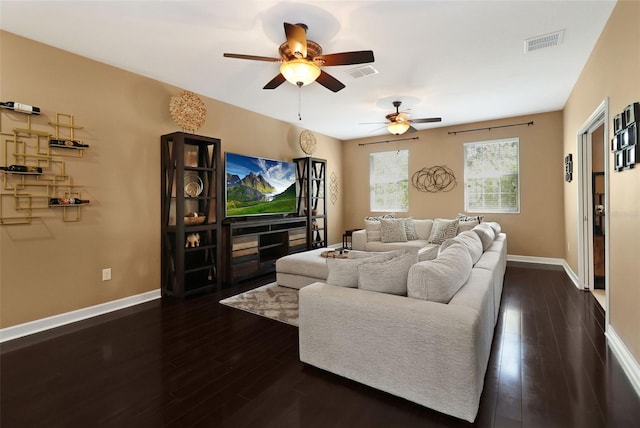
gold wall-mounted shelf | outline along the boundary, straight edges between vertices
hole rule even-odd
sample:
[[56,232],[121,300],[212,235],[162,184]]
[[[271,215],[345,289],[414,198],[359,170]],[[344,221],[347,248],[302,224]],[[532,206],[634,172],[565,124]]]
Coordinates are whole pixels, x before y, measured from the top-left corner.
[[[49,142],[53,139],[71,140],[83,144],[75,135],[75,131],[84,128],[76,125],[72,114],[56,113],[56,121],[47,123],[55,128],[54,133],[32,128],[32,115],[7,110],[13,114],[18,114],[25,117],[25,122],[7,132],[2,132],[2,123],[0,114],[0,137],[3,157],[0,161],[3,166],[18,165],[41,168],[43,173],[30,173],[7,171],[1,171],[0,208],[0,225],[31,224],[34,219],[45,218],[44,210],[55,208],[53,212],[62,212],[62,221],[67,222],[81,221],[82,207],[90,204],[50,205],[50,199],[62,197],[69,198],[82,198],[79,188],[84,187],[73,183],[73,179],[66,171],[65,157],[81,158],[86,147],[51,146]],[[36,211],[43,214],[34,216]],[[5,113],[2,109],[0,113]]]

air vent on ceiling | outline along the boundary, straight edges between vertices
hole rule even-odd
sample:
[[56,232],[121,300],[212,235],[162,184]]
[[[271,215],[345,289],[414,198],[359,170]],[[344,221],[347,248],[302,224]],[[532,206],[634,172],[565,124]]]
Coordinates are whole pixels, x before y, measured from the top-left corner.
[[364,66],[357,67],[349,70],[348,73],[354,78],[360,78],[373,75],[378,74],[378,70],[376,70],[373,66],[369,65],[362,65]]
[[537,50],[545,48],[550,47],[556,46],[562,43],[563,38],[564,34],[564,29],[556,32],[534,37],[529,39],[525,40],[525,53],[531,52]]

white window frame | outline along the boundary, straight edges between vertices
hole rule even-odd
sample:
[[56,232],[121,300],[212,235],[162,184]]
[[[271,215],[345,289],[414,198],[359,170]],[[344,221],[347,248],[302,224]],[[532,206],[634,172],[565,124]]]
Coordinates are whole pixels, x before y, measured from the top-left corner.
[[[521,191],[520,169],[519,160],[519,144],[520,142],[518,137],[503,139],[482,141],[465,143],[463,148],[464,164],[464,198],[465,212],[474,213],[496,213],[515,214],[520,213]],[[511,175],[499,170],[491,168],[487,168],[480,174],[472,172],[468,167],[467,162],[467,150],[472,147],[477,146],[498,144],[511,143],[515,142],[517,147],[516,162],[517,169],[516,176],[517,181],[516,206],[512,208],[506,208],[502,206],[501,197],[503,193],[499,187],[497,194],[500,201],[497,207],[488,207],[484,205],[481,207],[471,207],[470,204],[468,190],[470,187],[469,181],[473,179],[497,179],[498,188],[501,184],[500,178]]]
[[[409,173],[408,169],[409,159],[409,150],[395,150],[391,151],[370,153],[369,167],[370,183],[370,212],[408,212],[409,206],[408,194],[409,182]],[[403,158],[406,159],[406,165],[399,164]],[[403,169],[407,175],[403,177]],[[405,200],[405,204],[401,203]]]

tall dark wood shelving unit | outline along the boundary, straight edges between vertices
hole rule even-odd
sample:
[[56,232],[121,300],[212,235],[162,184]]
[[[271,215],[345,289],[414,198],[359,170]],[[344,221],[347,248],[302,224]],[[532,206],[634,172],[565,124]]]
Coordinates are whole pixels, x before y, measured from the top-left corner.
[[299,192],[297,198],[297,206],[298,214],[307,218],[307,241],[308,249],[322,248],[328,246],[327,217],[326,184],[326,160],[311,157],[295,158],[296,170]]
[[[173,296],[181,298],[193,294],[213,290],[220,287],[221,283],[218,271],[222,264],[221,215],[222,182],[221,143],[220,139],[179,132],[161,136],[162,156],[162,225],[161,260],[162,270],[161,287],[163,296]],[[187,238],[193,234],[199,234],[199,246],[187,246]],[[195,224],[193,219],[185,216],[194,212],[205,218],[201,224]]]

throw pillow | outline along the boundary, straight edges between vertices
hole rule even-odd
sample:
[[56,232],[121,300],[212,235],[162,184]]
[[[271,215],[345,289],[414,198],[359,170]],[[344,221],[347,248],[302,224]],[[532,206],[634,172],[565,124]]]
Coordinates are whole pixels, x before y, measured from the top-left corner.
[[407,240],[415,240],[419,239],[415,228],[415,223],[413,219],[414,218],[409,217],[404,219],[405,232],[406,234]]
[[378,263],[386,261],[393,257],[391,254],[385,253],[371,257],[356,259],[342,259],[328,258],[327,261],[328,270],[327,283],[333,285],[351,288],[356,288],[358,285],[358,267],[363,264],[372,263]]
[[407,292],[407,277],[409,270],[417,261],[417,251],[407,251],[404,254],[381,263],[370,263],[360,266],[358,270],[358,288],[371,291],[400,295],[406,296]]
[[469,252],[461,243],[452,244],[434,260],[417,263],[410,268],[407,281],[407,293],[408,297],[448,304],[451,299],[466,282],[471,274],[472,262]]
[[458,227],[458,234],[465,231],[469,231],[473,229],[473,227],[481,223],[477,220],[459,220]]
[[441,219],[437,218],[439,219],[435,219],[428,242],[434,244],[442,244],[446,240],[455,237],[457,233],[458,224],[459,220],[457,219],[449,220],[451,219]]
[[404,219],[380,219],[381,229],[381,241],[385,243],[394,242],[407,242],[407,237],[405,229]]
[[375,221],[379,221],[381,219],[391,219],[395,218],[395,213],[390,213],[380,216],[371,216],[365,217],[365,220]]
[[475,265],[478,260],[479,260],[483,253],[483,247],[482,242],[478,234],[472,231],[465,231],[460,233],[454,238],[446,240],[439,248],[439,253],[441,253],[445,250],[451,245],[458,243],[463,244],[468,250],[472,259],[472,264]]
[[495,238],[495,234],[492,228],[488,224],[482,223],[472,229],[473,232],[477,233],[482,242],[483,247],[483,251],[485,251],[490,247],[492,243]]
[[461,213],[460,212],[457,216],[458,219],[462,221],[477,221],[478,224],[482,222],[483,222],[484,216],[485,215],[469,216],[468,215]]
[[365,217],[365,227],[367,234],[367,241],[381,241],[381,232],[380,219],[391,219],[395,218],[395,213],[390,213],[379,217]]
[[365,219],[365,230],[366,228],[367,241],[381,241],[381,226],[379,220],[371,220]]

